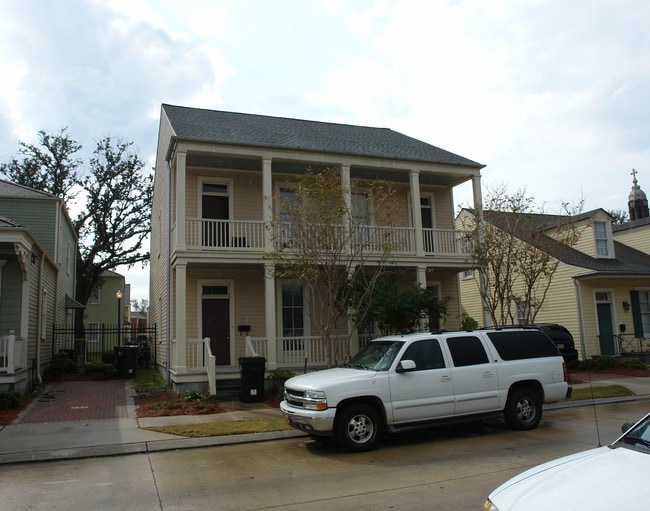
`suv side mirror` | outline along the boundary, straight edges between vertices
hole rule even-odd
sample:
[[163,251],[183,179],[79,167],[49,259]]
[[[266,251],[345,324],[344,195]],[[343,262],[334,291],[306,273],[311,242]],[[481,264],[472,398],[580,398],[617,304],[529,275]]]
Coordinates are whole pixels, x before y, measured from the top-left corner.
[[398,363],[398,365],[396,370],[399,374],[400,373],[412,371],[416,369],[416,363],[412,360],[403,360]]

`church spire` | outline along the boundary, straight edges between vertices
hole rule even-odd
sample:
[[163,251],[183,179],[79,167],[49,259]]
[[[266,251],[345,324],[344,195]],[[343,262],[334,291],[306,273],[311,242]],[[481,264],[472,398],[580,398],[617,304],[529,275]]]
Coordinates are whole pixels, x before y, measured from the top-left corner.
[[650,216],[648,205],[648,200],[646,194],[643,192],[638,184],[637,177],[637,171],[633,168],[631,174],[633,177],[633,184],[632,189],[629,195],[628,205],[630,221],[646,218]]

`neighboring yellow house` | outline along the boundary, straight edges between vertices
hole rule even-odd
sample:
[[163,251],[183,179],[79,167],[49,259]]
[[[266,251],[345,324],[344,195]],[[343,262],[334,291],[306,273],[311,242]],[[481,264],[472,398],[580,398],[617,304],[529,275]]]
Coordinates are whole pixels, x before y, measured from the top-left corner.
[[[404,270],[408,282],[438,288],[440,295],[456,298],[450,304],[446,327],[459,327],[458,272],[470,268],[454,226],[453,187],[470,180],[476,204],[480,203],[480,164],[389,129],[385,129],[162,105],[156,164],[152,216],[149,320],[160,328],[157,362],[178,392],[206,387],[214,393],[215,379],[225,379],[239,372],[239,358],[253,354],[265,356],[267,369],[323,366],[325,360],[319,333],[311,327],[312,311],[300,282],[275,281],[267,254],[273,250],[272,232],[278,197],[283,193],[283,185],[308,168],[340,167],[342,183],[380,179],[395,183],[403,205],[398,249],[393,252],[392,265]],[[372,204],[364,200],[364,189],[348,189],[344,192],[360,207],[359,223],[379,232]],[[341,332],[341,348],[352,355],[358,348],[358,337],[352,332]]]
[[[647,200],[645,200],[645,217],[633,216],[632,202],[630,206],[630,217],[639,219],[620,225],[612,225],[612,217],[601,208],[579,215],[573,219],[581,234],[578,243],[572,247],[565,247],[556,254],[560,262],[541,310],[535,319],[535,323],[558,323],[568,328],[574,337],[582,359],[598,355],[616,355],[625,352],[650,351],[650,220],[647,213]],[[478,321],[481,326],[489,326],[489,317],[484,315],[476,276],[478,272],[466,271],[461,276],[460,283],[463,311]],[[484,221],[501,226],[500,217],[513,214],[484,211]],[[512,303],[513,311],[525,310],[525,305]],[[548,219],[542,225],[553,225],[552,217],[540,214]],[[543,234],[553,237],[553,228],[549,227]]]

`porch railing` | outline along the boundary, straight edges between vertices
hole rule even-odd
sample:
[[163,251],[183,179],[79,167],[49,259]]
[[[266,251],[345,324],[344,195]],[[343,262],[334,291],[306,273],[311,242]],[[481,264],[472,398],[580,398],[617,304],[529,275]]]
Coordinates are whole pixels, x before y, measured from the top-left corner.
[[15,374],[17,370],[24,368],[25,362],[25,343],[23,338],[15,336],[14,331],[10,331],[10,334],[5,336],[0,336],[0,373]]
[[206,373],[209,386],[210,395],[216,395],[216,373],[215,356],[212,354],[210,346],[210,338],[207,337],[203,339],[188,339],[186,342],[186,358],[187,368],[189,372]]
[[[276,358],[278,366],[284,368],[294,368],[308,366],[324,366],[328,364],[328,347],[321,336],[307,336],[305,337],[278,337],[276,341]],[[345,362],[349,357],[350,353],[348,336],[332,336],[331,341],[332,364],[336,365]],[[268,351],[268,339],[264,337],[251,337],[246,339],[250,349],[255,355],[267,357]]]
[[[186,244],[190,249],[259,251],[265,249],[264,241],[265,226],[263,221],[228,220],[189,218],[186,221]],[[365,225],[354,226],[353,239],[358,246],[369,252],[380,252],[386,248],[397,254],[416,254],[416,230],[411,227],[400,227]],[[422,232],[424,250],[426,254],[467,255],[467,250],[463,241],[467,232],[453,229],[438,229],[424,228]],[[274,235],[277,245],[291,248],[295,244],[294,231],[289,223],[276,224]],[[343,225],[331,225],[331,237],[344,237]]]

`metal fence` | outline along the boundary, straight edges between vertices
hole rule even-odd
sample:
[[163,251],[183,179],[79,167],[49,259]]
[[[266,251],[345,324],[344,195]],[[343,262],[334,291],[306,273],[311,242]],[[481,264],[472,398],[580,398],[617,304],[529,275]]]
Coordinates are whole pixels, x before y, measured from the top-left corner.
[[112,325],[101,324],[85,329],[85,335],[78,335],[74,328],[66,326],[54,325],[53,331],[52,354],[65,351],[73,360],[85,362],[113,362],[114,347],[129,345],[146,345],[153,361],[157,360],[155,351],[157,335],[156,324],[145,328],[141,327],[134,328],[126,325],[121,328],[114,324]]

